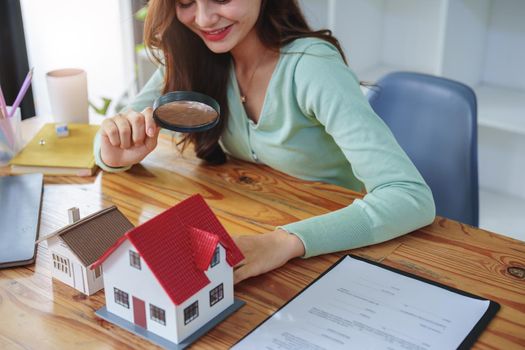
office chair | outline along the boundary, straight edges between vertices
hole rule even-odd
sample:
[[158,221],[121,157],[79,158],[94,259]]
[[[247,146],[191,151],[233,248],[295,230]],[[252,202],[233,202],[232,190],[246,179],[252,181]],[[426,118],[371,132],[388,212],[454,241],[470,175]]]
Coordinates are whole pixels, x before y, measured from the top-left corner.
[[416,166],[431,189],[435,200],[436,214],[478,227],[479,209],[477,150],[477,106],[475,93],[470,87],[455,81],[430,75],[408,72],[396,72],[383,76],[367,94],[368,99],[375,112],[382,118],[392,131],[398,142]]

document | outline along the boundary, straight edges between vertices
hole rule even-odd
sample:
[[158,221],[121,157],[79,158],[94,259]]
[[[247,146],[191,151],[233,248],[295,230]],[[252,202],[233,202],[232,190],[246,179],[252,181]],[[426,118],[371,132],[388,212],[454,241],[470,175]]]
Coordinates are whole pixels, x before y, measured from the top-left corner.
[[467,296],[391,270],[357,257],[346,256],[333,267],[234,346],[235,350],[244,349],[291,350],[302,349],[314,350],[333,349],[412,349],[417,350],[440,349],[457,349],[488,311],[491,302],[474,296]]

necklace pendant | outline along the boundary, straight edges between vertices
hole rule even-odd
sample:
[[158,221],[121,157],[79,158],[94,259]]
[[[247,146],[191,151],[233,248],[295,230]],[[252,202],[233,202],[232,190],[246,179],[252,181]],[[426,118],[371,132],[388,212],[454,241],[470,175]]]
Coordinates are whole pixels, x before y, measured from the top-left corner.
[[244,103],[246,102],[246,96],[242,95],[241,96],[241,102]]

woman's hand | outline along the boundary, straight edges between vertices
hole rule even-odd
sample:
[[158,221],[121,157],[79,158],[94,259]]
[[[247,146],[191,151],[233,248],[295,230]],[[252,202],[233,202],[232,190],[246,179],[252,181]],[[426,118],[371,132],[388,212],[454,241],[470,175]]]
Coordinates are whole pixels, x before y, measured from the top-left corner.
[[237,265],[234,274],[234,284],[243,280],[275,269],[283,265],[291,259],[305,254],[305,248],[300,238],[283,230],[279,229],[275,231],[263,234],[238,236],[234,236],[233,239],[244,255],[245,259]]
[[152,108],[148,107],[141,113],[131,111],[124,114],[119,114],[111,118],[104,120],[101,126],[101,158],[104,163],[111,167],[118,167],[127,166],[139,163],[148,154],[157,146],[157,140],[160,129],[154,122]]

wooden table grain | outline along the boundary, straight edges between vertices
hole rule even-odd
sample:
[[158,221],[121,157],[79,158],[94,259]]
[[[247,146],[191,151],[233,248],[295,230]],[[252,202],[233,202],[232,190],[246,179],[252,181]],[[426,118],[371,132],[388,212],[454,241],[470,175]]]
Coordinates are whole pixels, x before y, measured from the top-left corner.
[[[134,224],[142,223],[189,196],[198,193],[202,195],[228,231],[233,234],[259,234],[280,225],[331,211],[347,205],[362,194],[329,184],[299,180],[264,166],[231,160],[226,165],[214,166],[205,165],[188,152],[181,156],[169,135],[162,135],[156,150],[141,163],[127,172],[115,174],[99,172],[94,177],[45,177],[40,233],[45,236],[67,224],[67,208],[78,206],[82,217],[115,203]],[[457,288],[491,299],[501,304],[501,309],[473,347],[477,349],[525,349],[525,276],[519,274],[525,267],[525,243],[453,221],[438,217],[433,224],[389,242],[355,250],[351,253]],[[147,341],[96,317],[94,312],[104,304],[103,290],[88,298],[68,286],[51,278],[46,251],[39,249],[36,263],[29,266],[0,270],[0,349],[143,349],[156,347]],[[348,251],[306,259],[294,259],[280,269],[235,285],[235,296],[245,301],[246,305],[195,343],[193,349],[227,349],[300,291]],[[0,175],[7,175],[7,169],[0,167]],[[515,276],[510,273],[516,267]]]

